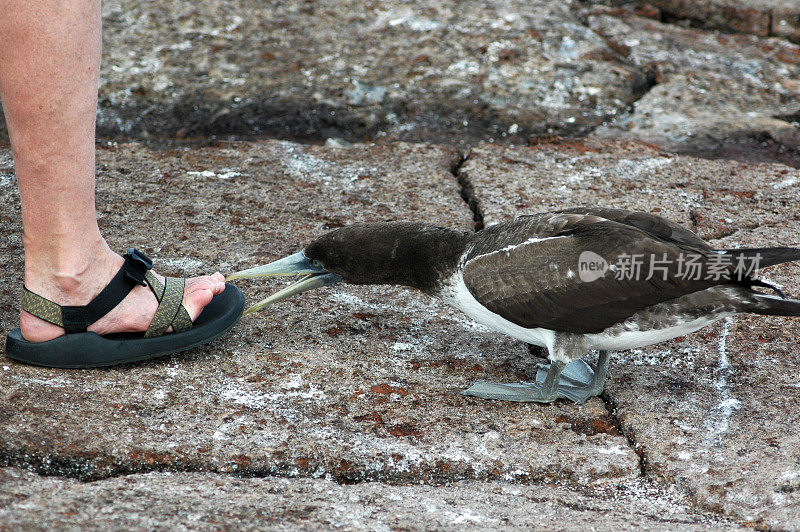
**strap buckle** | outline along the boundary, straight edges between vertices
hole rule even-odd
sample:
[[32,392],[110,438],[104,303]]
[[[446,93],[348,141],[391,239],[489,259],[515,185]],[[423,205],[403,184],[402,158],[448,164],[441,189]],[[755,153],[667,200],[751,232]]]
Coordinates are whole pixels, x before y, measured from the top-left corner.
[[124,255],[125,263],[123,267],[126,278],[135,283],[141,286],[146,286],[145,278],[146,272],[153,267],[153,261],[140,251],[134,248],[129,248],[126,254]]

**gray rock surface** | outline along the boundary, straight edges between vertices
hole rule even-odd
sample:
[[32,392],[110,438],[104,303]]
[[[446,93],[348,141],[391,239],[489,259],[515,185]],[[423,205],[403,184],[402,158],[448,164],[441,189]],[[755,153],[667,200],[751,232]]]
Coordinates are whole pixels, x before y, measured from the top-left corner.
[[609,1],[504,1],[492,3],[448,1],[374,3],[361,0],[266,4],[249,0],[145,3],[119,0],[104,2],[104,53],[101,73],[98,130],[101,137],[165,140],[266,136],[324,143],[330,137],[346,140],[402,140],[445,143],[465,148],[481,140],[519,145],[532,135],[586,135],[647,140],[672,151],[702,156],[778,162],[800,167],[799,47],[800,7],[797,0]]
[[[230,336],[190,353],[157,361],[95,371],[57,371],[4,362],[0,367],[0,463],[85,480],[150,471],[217,473],[203,478],[213,486],[237,486],[231,475],[326,479],[318,482],[366,483],[383,495],[391,490],[379,484],[460,483],[452,497],[481,504],[482,483],[511,496],[486,519],[516,520],[517,497],[528,484],[556,483],[591,502],[586,519],[602,529],[614,529],[615,519],[647,523],[658,515],[664,489],[689,495],[682,519],[699,526],[716,522],[709,512],[760,526],[791,528],[799,522],[795,477],[800,470],[795,413],[797,356],[792,350],[798,323],[776,318],[742,318],[654,348],[615,355],[606,395],[580,406],[563,402],[545,406],[483,401],[457,394],[478,377],[507,382],[530,378],[536,361],[525,345],[489,332],[427,297],[402,289],[379,287],[338,287],[301,296],[241,322]],[[141,242],[170,273],[187,274],[218,268],[228,271],[293,253],[317,234],[350,221],[415,218],[469,230],[475,222],[461,195],[473,203],[480,226],[516,215],[577,204],[598,204],[653,210],[693,228],[719,245],[797,244],[798,171],[781,165],[758,165],[675,156],[636,142],[566,141],[521,148],[482,145],[459,167],[463,156],[455,149],[407,144],[328,148],[269,141],[258,143],[222,143],[211,148],[152,151],[135,144],[111,145],[99,149],[101,223],[115,247]],[[0,152],[1,232],[10,274],[0,280],[2,330],[16,326],[18,283],[21,273],[18,200],[8,151]],[[799,293],[797,265],[778,268],[768,274],[790,294]],[[143,485],[195,483],[178,475],[126,477]],[[617,504],[617,493],[643,486],[643,473],[655,489]],[[68,491],[53,502],[55,508],[86,487],[72,481],[54,481]],[[252,302],[275,289],[271,282],[244,285]],[[451,492],[422,487],[414,496],[434,504]],[[116,479],[96,485],[93,497],[113,497]],[[289,482],[290,490],[314,490],[310,480]],[[176,519],[168,505],[147,517]],[[530,498],[531,517],[549,501]],[[310,509],[315,524],[333,517]],[[563,503],[580,512],[587,502]],[[620,513],[596,512],[604,504]],[[122,518],[138,516],[134,505]],[[52,506],[30,503],[45,513]]]
[[355,140],[387,138],[428,142],[438,140],[461,146],[484,138],[522,143],[529,133],[573,134],[586,132],[623,112],[647,88],[644,72],[617,57],[601,37],[579,22],[569,3],[540,0],[533,2],[506,0],[493,3],[434,0],[423,2],[315,1],[266,4],[252,0],[142,3],[128,0],[104,1],[104,51],[101,74],[98,130],[102,137],[170,138],[261,135],[318,141],[334,136]]
[[725,34],[661,23],[620,8],[594,6],[583,11],[587,24],[632,63],[650,72],[654,86],[634,104],[632,112],[595,130],[592,136],[646,140],[668,150],[704,156],[751,160],[780,161],[797,167],[800,163],[800,133],[795,115],[800,111],[800,46],[778,39],[765,39],[743,34]]
[[509,0],[494,3],[442,1],[376,3],[357,0],[267,4],[250,0],[162,2],[157,9],[147,3],[119,0],[104,3],[105,55],[102,73],[100,128],[103,134],[156,135],[258,134],[313,139],[342,135],[348,138],[447,139],[456,145],[477,138],[499,138],[549,130],[561,133],[586,131],[623,111],[639,94],[645,82],[640,70],[620,61],[599,36],[581,24],[566,3],[548,1],[524,2]]
[[[614,354],[605,396],[621,421],[622,430],[642,453],[647,472],[685,489],[701,507],[733,515],[745,522],[780,529],[795,529],[800,523],[800,431],[800,416],[793,406],[800,396],[797,369],[800,363],[795,341],[800,335],[800,319],[748,316],[733,318],[689,336],[640,350]],[[600,205],[653,211],[694,229],[720,248],[800,244],[800,171],[780,165],[705,160],[671,155],[641,143],[588,141],[543,144],[530,148],[478,147],[460,170],[461,179],[470,184],[485,224],[491,224],[523,212],[536,212],[572,205]],[[800,265],[794,263],[766,269],[765,276],[795,298],[800,297]]]
[[[117,0],[104,2],[104,48],[98,120],[98,194],[100,225],[115,249],[138,246],[156,259],[161,272],[177,275],[240,269],[294,252],[320,233],[356,221],[416,219],[470,231],[521,214],[584,204],[618,206],[656,212],[691,228],[721,247],[800,244],[800,5],[797,0],[639,0],[366,2],[319,0],[266,4],[249,0],[145,3]],[[540,351],[490,332],[426,296],[399,288],[340,286],[303,295],[241,322],[232,334],[202,349],[157,361],[96,371],[55,371],[0,361],[0,528],[302,528],[388,529],[511,528],[672,529],[800,528],[799,354],[800,320],[744,316],[652,348],[614,354],[606,393],[584,404],[525,405],[476,400],[457,394],[475,380],[530,380]],[[19,201],[5,127],[0,114],[0,238],[5,275],[0,278],[0,335],[17,326],[22,254]],[[800,297],[800,265],[786,265],[767,271],[767,279]],[[240,282],[251,303],[278,289],[281,282]],[[255,138],[260,142],[216,142],[216,138]],[[311,140],[315,147],[262,137]],[[128,137],[147,144],[106,142]]]
[[[153,362],[94,371],[61,371],[30,367],[6,361],[0,368],[0,456],[9,463],[28,465],[41,472],[90,479],[121,473],[155,470],[202,470],[335,478],[339,480],[444,481],[474,478],[514,481],[557,480],[582,484],[632,479],[639,475],[639,462],[598,398],[581,406],[562,404],[544,407],[480,401],[457,394],[478,377],[512,381],[533,371],[535,360],[524,345],[481,329],[458,313],[410,290],[380,287],[339,287],[308,295],[243,320],[231,336],[190,354]],[[406,145],[330,149],[272,141],[252,144],[226,144],[207,149],[152,152],[135,145],[115,145],[99,150],[101,224],[115,248],[136,243],[152,254],[163,271],[188,274],[216,268],[228,271],[260,263],[297,250],[316,235],[350,220],[419,219],[470,230],[473,222],[451,169],[462,157],[454,149]],[[18,206],[13,178],[4,172],[2,234],[11,260],[0,286],[6,306],[0,314],[4,331],[15,325],[21,265]],[[276,289],[274,283],[253,283],[244,287],[252,301]]]
[[30,530],[59,529],[101,530],[116,529],[178,530],[182,529],[217,530],[221,528],[287,530],[343,529],[348,530],[517,530],[521,528],[536,530],[573,529],[613,530],[641,527],[650,530],[745,530],[736,524],[694,513],[681,498],[646,481],[639,480],[613,486],[601,486],[580,490],[554,485],[524,486],[515,484],[462,481],[442,486],[416,485],[400,486],[369,482],[346,486],[324,479],[242,478],[225,475],[193,473],[154,473],[126,476],[90,483],[54,478],[43,478],[17,468],[0,468],[0,527]]
[[747,33],[763,37],[772,36],[783,38],[800,43],[800,1],[796,0],[697,0],[689,2],[684,0],[647,0],[635,3],[643,7],[658,8],[662,19],[688,25],[739,33]]

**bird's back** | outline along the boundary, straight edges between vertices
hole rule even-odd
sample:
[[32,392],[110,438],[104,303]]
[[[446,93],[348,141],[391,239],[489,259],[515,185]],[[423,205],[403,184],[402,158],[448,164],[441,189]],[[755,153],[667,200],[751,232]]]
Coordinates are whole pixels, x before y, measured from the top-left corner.
[[[659,216],[619,209],[577,208],[564,211],[524,216],[511,221],[491,226],[473,237],[463,263],[464,283],[474,298],[491,311],[519,326],[575,333],[598,333],[648,307],[716,286],[749,282],[731,278],[733,266],[714,266],[721,255],[694,233]],[[687,275],[687,259],[695,262],[699,275]]]

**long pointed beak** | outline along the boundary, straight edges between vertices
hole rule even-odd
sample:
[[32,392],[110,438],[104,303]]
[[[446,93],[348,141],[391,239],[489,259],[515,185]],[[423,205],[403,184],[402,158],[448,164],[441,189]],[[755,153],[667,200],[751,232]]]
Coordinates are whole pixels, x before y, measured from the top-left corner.
[[311,274],[294,283],[257,303],[245,311],[244,315],[260,310],[271,304],[309,290],[338,283],[342,280],[340,276],[332,273],[326,273],[324,274]]
[[322,268],[314,265],[302,251],[268,264],[236,272],[228,276],[226,280],[249,278],[296,275],[305,275],[305,277],[250,307],[244,313],[245,315],[260,310],[268,305],[306,291],[340,282],[342,280],[339,275],[328,272]]
[[325,269],[315,266],[302,251],[265,265],[239,271],[228,276],[226,280],[230,281],[235,279],[295,275],[301,275],[326,273]]

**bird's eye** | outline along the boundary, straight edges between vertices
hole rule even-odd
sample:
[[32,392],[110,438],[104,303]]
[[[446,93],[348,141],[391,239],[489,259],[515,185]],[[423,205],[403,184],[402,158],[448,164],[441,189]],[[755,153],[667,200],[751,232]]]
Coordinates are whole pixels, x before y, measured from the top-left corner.
[[320,269],[323,269],[322,263],[319,260],[315,259],[312,262],[313,266],[314,266]]

